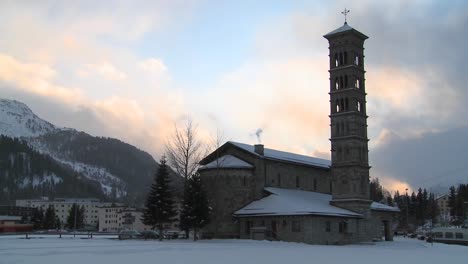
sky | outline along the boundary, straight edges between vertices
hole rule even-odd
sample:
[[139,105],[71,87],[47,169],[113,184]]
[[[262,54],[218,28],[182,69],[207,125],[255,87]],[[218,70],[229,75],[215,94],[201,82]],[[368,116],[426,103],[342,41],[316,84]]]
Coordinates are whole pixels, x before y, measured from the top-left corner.
[[468,144],[468,93],[466,89],[468,77],[464,62],[468,60],[468,2],[455,0],[377,1],[370,0],[348,1],[158,1],[15,1],[3,0],[0,6],[0,97],[23,101],[39,116],[58,126],[75,128],[96,136],[115,137],[143,149],[158,159],[164,151],[164,144],[176,126],[190,118],[197,124],[199,137],[208,143],[221,130],[225,139],[253,144],[260,143],[254,132],[262,130],[260,141],[266,147],[330,159],[329,124],[328,44],[323,35],[343,25],[342,9],[349,8],[348,24],[370,37],[365,44],[365,55],[368,125],[371,177],[376,178],[388,189],[402,191],[406,188],[442,186],[468,180],[468,165],[466,161]]

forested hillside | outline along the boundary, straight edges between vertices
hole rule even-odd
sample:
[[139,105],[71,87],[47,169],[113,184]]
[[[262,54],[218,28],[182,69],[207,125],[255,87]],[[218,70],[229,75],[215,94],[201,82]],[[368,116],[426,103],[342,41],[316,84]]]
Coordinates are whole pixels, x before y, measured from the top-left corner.
[[40,196],[59,197],[90,197],[103,198],[103,194],[99,185],[97,182],[86,179],[72,170],[63,166],[53,159],[34,150],[25,141],[15,138],[11,138],[4,136],[0,136],[0,200],[2,204],[13,203],[16,198],[35,198]]

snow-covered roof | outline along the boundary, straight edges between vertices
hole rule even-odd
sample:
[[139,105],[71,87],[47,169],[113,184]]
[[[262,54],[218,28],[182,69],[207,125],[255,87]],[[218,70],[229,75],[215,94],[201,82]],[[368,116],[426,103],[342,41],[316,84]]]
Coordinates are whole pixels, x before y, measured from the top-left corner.
[[338,33],[340,33],[348,31],[353,30],[361,35],[365,38],[369,38],[368,37],[355,29],[350,26],[345,22],[344,25],[330,32],[325,35],[324,36],[324,37],[328,37],[334,35]]
[[[331,161],[329,160],[312,157],[293,153],[282,151],[266,148],[264,148],[264,153],[263,157],[271,159],[279,160],[297,163],[314,166],[328,168],[331,166]],[[252,145],[236,142],[230,141],[230,143],[249,152],[253,154],[258,155],[255,151],[255,147]]]
[[385,211],[400,212],[400,209],[398,207],[394,207],[380,203],[377,202],[373,202],[371,205],[371,210]]
[[200,166],[199,170],[200,169],[204,169],[221,168],[244,169],[249,169],[254,167],[251,164],[244,161],[234,156],[230,155],[225,155],[205,165]]
[[264,189],[272,194],[259,200],[252,202],[234,213],[234,216],[242,217],[251,216],[263,216],[286,215],[316,215],[342,217],[361,217],[361,215],[347,210],[330,205],[332,195],[299,190],[268,187]]

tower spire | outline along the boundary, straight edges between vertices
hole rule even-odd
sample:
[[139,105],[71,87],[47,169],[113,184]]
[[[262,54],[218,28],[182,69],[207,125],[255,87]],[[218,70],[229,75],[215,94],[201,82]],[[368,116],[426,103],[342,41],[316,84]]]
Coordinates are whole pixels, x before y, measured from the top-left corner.
[[344,11],[341,12],[341,14],[343,14],[345,18],[345,24],[347,24],[347,14],[351,11],[345,8]]

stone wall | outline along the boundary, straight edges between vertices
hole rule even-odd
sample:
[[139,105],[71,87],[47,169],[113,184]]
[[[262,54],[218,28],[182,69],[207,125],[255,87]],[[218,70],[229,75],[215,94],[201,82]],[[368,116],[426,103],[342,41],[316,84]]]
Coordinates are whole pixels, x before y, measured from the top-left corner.
[[299,189],[307,191],[311,191],[325,193],[331,193],[331,181],[330,170],[326,168],[320,168],[291,163],[286,163],[284,162],[266,159],[264,160],[266,177],[265,186],[292,189]]
[[[373,227],[375,222],[370,223],[368,220],[360,218],[326,217],[328,216],[281,216],[273,217],[245,217],[239,219],[240,227],[240,237],[244,239],[248,239],[252,238],[250,232],[252,228],[265,226],[266,230],[265,239],[298,242],[312,244],[323,244],[328,245],[357,243],[359,242],[370,241],[375,237],[381,236],[382,232],[375,232],[379,229]],[[370,230],[375,233],[369,233]]]
[[231,169],[227,170],[223,169],[204,170],[201,174],[204,176],[201,178],[203,187],[206,190],[212,211],[209,224],[203,230],[203,235],[206,237],[231,238],[237,238],[239,235],[238,226],[234,221],[232,213],[249,203],[253,194],[251,189],[254,183],[253,170],[249,169]]

